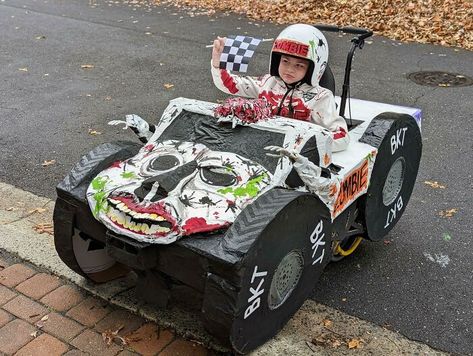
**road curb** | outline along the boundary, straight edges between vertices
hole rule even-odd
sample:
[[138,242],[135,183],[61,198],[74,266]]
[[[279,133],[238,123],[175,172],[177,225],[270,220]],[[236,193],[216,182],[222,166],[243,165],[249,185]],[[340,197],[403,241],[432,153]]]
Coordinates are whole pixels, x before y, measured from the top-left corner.
[[[57,256],[52,236],[46,232],[40,233],[36,229],[51,223],[54,203],[51,199],[44,198],[0,182],[0,194],[8,199],[0,200],[0,248],[14,254],[35,265],[47,269],[52,273],[68,280],[91,293],[110,302],[156,322],[164,327],[171,327],[181,336],[197,340],[218,351],[228,351],[220,345],[204,330],[198,313],[174,308],[166,310],[159,310],[138,301],[134,294],[133,288],[135,280],[133,275],[103,285],[93,285],[67,268]],[[256,350],[251,354],[258,356],[281,354],[294,355],[306,355],[311,354],[324,355],[367,354],[398,355],[403,354],[446,355],[446,353],[432,349],[427,345],[410,340],[395,332],[341,312],[329,307],[308,300],[277,336]],[[348,349],[348,342],[352,340],[353,349]]]

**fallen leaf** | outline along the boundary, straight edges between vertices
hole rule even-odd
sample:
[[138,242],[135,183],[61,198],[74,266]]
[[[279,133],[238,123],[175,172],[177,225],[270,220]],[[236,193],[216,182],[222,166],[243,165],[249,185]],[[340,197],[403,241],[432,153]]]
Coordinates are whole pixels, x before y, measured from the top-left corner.
[[317,346],[327,346],[330,342],[330,341],[324,338],[320,337],[316,337],[311,340],[311,343]]
[[436,181],[424,181],[424,183],[430,186],[435,189],[444,189],[447,187],[445,186],[440,184]]
[[362,340],[353,338],[354,339],[349,340],[347,344],[349,349],[357,349],[362,347]]
[[28,72],[28,68],[24,67],[25,68],[20,68],[18,69],[19,71]]
[[342,344],[343,343],[339,340],[337,339],[333,339],[335,340],[332,340],[331,346],[334,348],[337,348],[341,346]]
[[33,209],[29,211],[28,210],[28,214],[41,213],[45,212],[48,209],[42,208],[38,208],[40,207]]
[[90,69],[94,68],[94,65],[90,64],[82,64],[81,67],[83,69]]
[[101,132],[91,129],[89,129],[88,132],[90,135],[95,135],[93,136],[97,135],[101,135]]
[[322,335],[315,337],[310,341],[313,345],[326,347],[337,348],[342,345],[342,343],[336,336],[329,334],[322,334]]
[[40,329],[44,327],[45,323],[49,318],[49,317],[50,316],[46,315],[42,317],[39,321],[35,323],[35,326]]
[[174,87],[174,84],[166,83],[165,82],[164,87],[167,89],[169,89]]
[[115,338],[119,339],[123,346],[126,346],[128,343],[126,339],[118,334],[121,329],[123,329],[124,325],[120,325],[117,329],[113,331],[111,330],[107,330],[101,334],[104,341],[109,347]]
[[50,223],[39,223],[35,225],[34,224],[33,229],[40,234],[46,233],[50,235],[54,235],[54,229],[52,224]]
[[447,218],[451,217],[459,210],[456,208],[451,208],[453,209],[448,209],[444,211],[440,211],[439,214],[441,216]]
[[323,322],[324,327],[328,327],[332,326],[333,322],[332,321],[328,319],[325,319],[321,322]]
[[55,164],[56,162],[56,160],[45,160],[42,164],[43,168],[44,167]]

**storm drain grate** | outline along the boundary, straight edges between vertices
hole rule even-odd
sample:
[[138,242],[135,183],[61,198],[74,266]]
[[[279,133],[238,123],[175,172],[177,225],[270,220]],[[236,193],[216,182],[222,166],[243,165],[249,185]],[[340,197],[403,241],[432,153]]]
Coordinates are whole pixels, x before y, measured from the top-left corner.
[[473,85],[473,79],[464,75],[456,73],[452,73],[437,71],[420,71],[408,74],[407,78],[417,84],[426,86],[443,87],[457,87],[468,86]]

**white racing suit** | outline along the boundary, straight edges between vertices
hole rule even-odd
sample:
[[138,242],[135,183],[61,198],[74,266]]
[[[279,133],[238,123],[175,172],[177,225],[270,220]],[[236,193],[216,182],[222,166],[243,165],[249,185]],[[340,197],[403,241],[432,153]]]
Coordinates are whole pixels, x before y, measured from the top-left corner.
[[330,130],[333,134],[333,141],[332,152],[344,150],[347,146],[349,141],[347,125],[344,119],[338,115],[333,95],[331,91],[318,85],[316,86],[311,86],[305,83],[289,86],[280,78],[268,74],[258,78],[254,77],[233,75],[227,70],[215,68],[211,64],[211,71],[214,83],[216,87],[226,93],[249,98],[264,98],[271,106],[273,114],[295,119],[312,122]]

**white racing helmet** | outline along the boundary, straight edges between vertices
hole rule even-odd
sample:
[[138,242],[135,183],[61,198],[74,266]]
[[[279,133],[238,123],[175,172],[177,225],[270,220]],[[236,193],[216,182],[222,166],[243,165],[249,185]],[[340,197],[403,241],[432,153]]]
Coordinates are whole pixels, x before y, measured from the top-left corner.
[[318,84],[323,74],[328,62],[328,44],[326,39],[322,32],[313,26],[305,24],[295,24],[287,27],[280,33],[274,42],[271,53],[270,62],[270,74],[273,76],[279,76],[278,70],[281,57],[281,54],[284,54],[309,60],[310,64],[306,76],[302,81],[313,86]]

